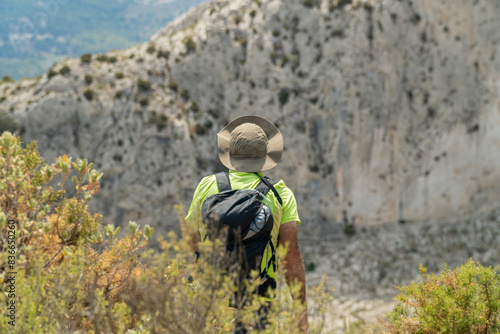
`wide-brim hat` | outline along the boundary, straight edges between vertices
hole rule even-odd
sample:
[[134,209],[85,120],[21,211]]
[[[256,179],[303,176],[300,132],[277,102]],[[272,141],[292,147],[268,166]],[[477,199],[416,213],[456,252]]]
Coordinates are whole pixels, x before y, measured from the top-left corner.
[[220,160],[224,166],[229,169],[241,172],[257,172],[269,170],[276,166],[280,161],[283,151],[283,136],[276,126],[265,118],[258,116],[242,116],[232,121],[217,134],[218,151]]

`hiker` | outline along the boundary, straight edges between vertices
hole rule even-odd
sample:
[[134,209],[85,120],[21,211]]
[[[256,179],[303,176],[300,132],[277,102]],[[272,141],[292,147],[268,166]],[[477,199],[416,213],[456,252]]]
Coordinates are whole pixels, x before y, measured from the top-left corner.
[[[265,239],[267,222],[267,218],[249,218],[233,219],[225,217],[225,213],[220,210],[225,206],[217,206],[224,199],[240,196],[236,201],[240,207],[244,196],[246,201],[254,201],[261,197],[266,204],[259,209],[258,217],[272,216],[272,223],[267,232],[271,242],[264,241],[262,260],[260,266],[264,283],[259,288],[259,295],[270,287],[276,288],[276,260],[274,251],[278,245],[288,245],[288,251],[284,263],[287,285],[297,282],[302,285],[299,296],[301,302],[306,306],[305,272],[303,262],[297,241],[297,227],[300,223],[295,196],[282,180],[274,184],[261,173],[275,167],[280,161],[283,150],[283,136],[274,124],[261,116],[243,116],[232,121],[217,134],[218,154],[221,161],[228,171],[204,177],[196,188],[186,220],[190,225],[198,227],[193,237],[195,243],[208,237],[205,225],[212,220],[227,218],[226,225],[244,225],[244,221],[249,221],[248,227],[238,226],[238,230],[250,231],[243,238],[242,243],[257,238],[248,238],[248,234],[257,233]],[[307,312],[300,317],[299,327],[307,332]],[[246,190],[255,188],[259,189],[259,193]],[[256,225],[263,229],[253,233]],[[267,207],[271,210],[270,214],[266,213]],[[262,322],[267,321],[263,315]],[[216,219],[209,219],[215,215]],[[259,246],[251,245],[255,249]]]

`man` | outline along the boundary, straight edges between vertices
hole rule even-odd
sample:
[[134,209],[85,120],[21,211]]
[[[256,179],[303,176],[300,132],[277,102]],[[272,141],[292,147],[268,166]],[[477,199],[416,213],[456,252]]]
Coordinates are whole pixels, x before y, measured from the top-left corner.
[[[262,172],[275,167],[280,161],[283,150],[283,138],[281,132],[268,120],[259,116],[244,116],[231,121],[217,136],[219,158],[224,166],[229,169],[229,178],[232,189],[254,189],[261,181]],[[302,285],[299,297],[301,302],[306,306],[305,273],[304,266],[297,242],[297,227],[300,223],[295,197],[291,190],[281,180],[273,185],[282,201],[282,206],[273,190],[267,193],[266,198],[272,212],[274,225],[271,234],[271,241],[275,247],[279,245],[288,245],[288,250],[285,260],[286,280],[288,285],[296,282]],[[199,211],[206,198],[219,192],[215,174],[202,179],[195,191],[186,221],[198,231],[196,240],[202,240],[206,232],[203,224],[196,217],[200,217]],[[303,314],[300,320],[300,326],[302,330],[307,331],[307,314]],[[270,249],[267,249],[263,256],[263,267],[266,260],[270,258]],[[276,274],[271,266],[268,273],[272,279],[276,279]]]

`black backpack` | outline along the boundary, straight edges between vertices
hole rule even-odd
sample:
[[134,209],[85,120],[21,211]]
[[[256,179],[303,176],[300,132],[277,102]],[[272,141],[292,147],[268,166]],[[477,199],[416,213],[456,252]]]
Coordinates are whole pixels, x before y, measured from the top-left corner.
[[[262,177],[260,182],[255,189],[231,189],[229,171],[215,173],[219,193],[210,196],[204,201],[201,211],[202,218],[206,228],[207,238],[213,240],[223,233],[226,240],[226,252],[231,259],[236,259],[237,266],[229,269],[229,263],[225,269],[230,270],[237,270],[240,283],[248,278],[251,270],[260,270],[262,257],[269,243],[272,254],[264,270],[260,273],[261,283],[256,293],[264,296],[269,287],[276,288],[276,281],[267,275],[270,265],[276,272],[276,259],[275,248],[271,239],[271,232],[274,226],[272,213],[265,197],[269,190],[273,191],[281,206],[282,200],[268,177]],[[241,283],[238,289],[242,290]]]

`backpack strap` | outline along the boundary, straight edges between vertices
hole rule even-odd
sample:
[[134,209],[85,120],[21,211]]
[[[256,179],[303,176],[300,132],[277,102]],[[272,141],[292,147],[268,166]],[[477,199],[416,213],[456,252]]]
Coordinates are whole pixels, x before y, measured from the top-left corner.
[[270,189],[271,190],[272,190],[277,199],[281,206],[282,205],[283,205],[282,199],[276,189],[274,188],[273,183],[267,176],[261,176],[257,173],[254,173],[257,175],[262,179],[255,189],[260,191],[265,197]]
[[215,174],[216,179],[219,192],[220,192],[233,189],[231,187],[229,175],[229,171],[225,170],[227,171],[220,172]]

